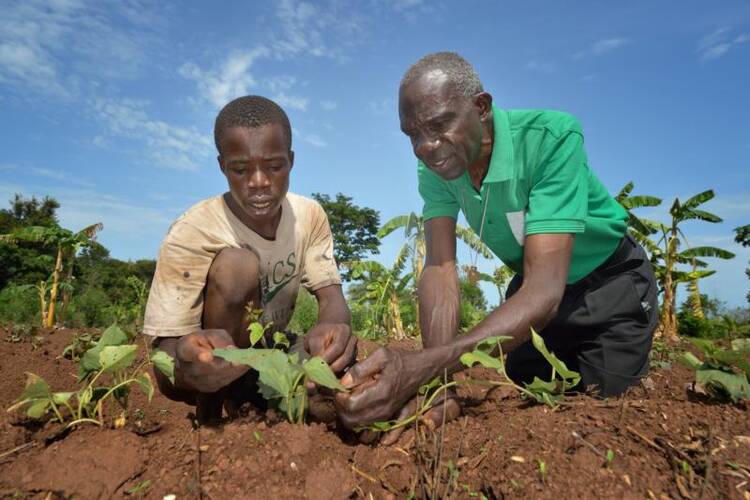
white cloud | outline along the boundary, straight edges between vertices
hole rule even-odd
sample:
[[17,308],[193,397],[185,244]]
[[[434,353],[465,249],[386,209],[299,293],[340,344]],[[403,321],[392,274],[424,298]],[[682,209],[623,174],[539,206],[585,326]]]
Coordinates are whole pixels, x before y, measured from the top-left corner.
[[327,143],[323,140],[317,135],[313,134],[303,135],[302,140],[316,147],[322,148],[327,146]]
[[223,107],[226,103],[235,98],[248,94],[250,89],[257,83],[250,71],[254,63],[259,59],[270,55],[269,49],[263,46],[233,53],[220,65],[210,70],[203,70],[193,63],[185,63],[180,67],[179,72],[181,76],[195,81],[202,96],[217,108]]
[[131,247],[134,238],[150,241],[148,247],[155,249],[174,217],[169,211],[141,205],[119,197],[108,195],[89,189],[72,189],[56,187],[46,187],[0,183],[0,201],[12,199],[15,193],[22,193],[27,197],[34,196],[40,197],[51,196],[61,203],[58,212],[61,226],[76,230],[97,222],[103,222],[104,228],[99,239],[107,246],[111,243],[116,243],[124,248]]
[[750,41],[750,34],[742,33],[734,37],[731,34],[732,29],[729,27],[723,27],[717,29],[713,32],[705,36],[700,39],[696,51],[700,60],[705,61],[719,58],[723,56],[736,46]]
[[92,183],[86,180],[60,170],[56,170],[45,168],[31,167],[28,171],[37,176],[44,177],[58,181],[81,186],[93,187]]
[[212,145],[211,137],[193,128],[188,128],[172,125],[162,121],[152,119],[146,112],[146,102],[126,99],[117,100],[97,98],[91,104],[98,118],[105,122],[112,133],[122,137],[144,141],[147,146],[146,153],[149,159],[159,166],[181,170],[198,170],[200,162],[210,156]]
[[277,38],[273,44],[274,56],[281,58],[306,54],[319,57],[343,58],[346,48],[356,45],[362,40],[362,26],[358,16],[348,3],[330,0],[323,5],[297,0],[282,0],[278,3],[277,14],[283,35]]
[[146,47],[157,39],[155,33],[160,23],[151,13],[151,8],[139,1],[106,3],[82,0],[59,1],[27,0],[23,2],[3,3],[3,14],[0,18],[0,84],[8,86],[27,97],[46,96],[57,98],[70,98],[77,95],[101,78],[128,78],[139,72],[146,62]]
[[329,100],[325,100],[320,103],[323,110],[330,111],[337,109],[338,105],[338,103],[334,101]]
[[527,62],[525,66],[527,70],[539,72],[544,73],[552,73],[557,70],[557,66],[554,62],[538,60],[534,59]]
[[378,101],[372,101],[368,102],[367,107],[368,111],[372,114],[377,116],[381,116],[386,115],[390,113],[394,113],[395,108],[395,104],[392,98],[385,98]]
[[588,47],[572,55],[574,59],[580,59],[589,56],[601,56],[616,50],[624,46],[630,42],[629,38],[619,37],[615,37],[611,38],[601,39],[594,42]]

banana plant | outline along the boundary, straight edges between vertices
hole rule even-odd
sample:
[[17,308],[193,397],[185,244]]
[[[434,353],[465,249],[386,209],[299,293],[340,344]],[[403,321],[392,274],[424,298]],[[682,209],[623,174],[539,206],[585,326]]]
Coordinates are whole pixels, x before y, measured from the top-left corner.
[[55,324],[55,315],[60,287],[64,270],[68,270],[66,282],[70,283],[72,276],[72,270],[75,257],[80,249],[90,246],[95,239],[97,233],[103,229],[102,223],[95,223],[77,232],[59,227],[29,226],[17,229],[9,233],[0,235],[0,241],[12,244],[18,244],[19,242],[34,243],[46,246],[54,246],[56,250],[55,264],[51,276],[51,283],[49,287],[49,299],[47,300],[46,289],[43,296],[40,291],[41,304],[47,304],[47,308],[42,315],[43,327],[52,328]]
[[[714,198],[714,190],[707,190],[696,195],[683,202],[676,198],[669,211],[671,218],[670,225],[658,224],[660,236],[656,242],[648,240],[646,244],[652,259],[663,296],[659,332],[669,340],[677,339],[676,290],[679,283],[690,283],[691,294],[699,297],[698,280],[711,275],[715,271],[705,270],[708,265],[702,258],[712,258],[731,259],[735,255],[731,252],[714,246],[699,246],[691,247],[681,225],[686,221],[699,220],[711,223],[723,222],[719,216],[698,208],[702,204]],[[691,271],[685,271],[679,268],[680,265],[691,265]],[[695,310],[702,314],[702,309],[699,302],[694,304]],[[680,250],[683,245],[688,248]]]
[[390,269],[375,261],[356,261],[343,264],[351,270],[352,280],[362,280],[363,284],[361,288],[353,287],[353,297],[357,302],[369,305],[372,312],[370,323],[376,328],[383,327],[388,335],[396,339],[403,339],[406,335],[401,315],[401,297],[414,277],[412,273],[402,274],[405,269],[407,259],[409,255],[409,248],[405,245],[400,251],[393,265]]

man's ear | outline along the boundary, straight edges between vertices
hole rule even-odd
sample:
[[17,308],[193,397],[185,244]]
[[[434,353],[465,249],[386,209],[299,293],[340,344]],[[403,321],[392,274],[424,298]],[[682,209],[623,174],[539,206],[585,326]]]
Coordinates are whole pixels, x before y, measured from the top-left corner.
[[225,175],[226,175],[222,161],[222,157],[220,153],[216,158],[219,165],[220,171]]
[[480,120],[485,121],[491,115],[493,98],[489,93],[485,92],[481,92],[475,96],[474,103],[478,110],[480,115]]
[[294,164],[294,157],[295,159],[294,151],[290,149],[289,153],[289,157],[290,169],[291,170]]

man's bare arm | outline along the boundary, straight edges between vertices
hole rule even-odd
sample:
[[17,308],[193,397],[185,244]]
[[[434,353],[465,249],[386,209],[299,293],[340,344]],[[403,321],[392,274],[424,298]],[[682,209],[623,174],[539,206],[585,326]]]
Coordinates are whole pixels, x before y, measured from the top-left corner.
[[340,416],[345,425],[353,427],[389,418],[396,413],[424,382],[443,374],[445,370],[453,371],[460,369],[459,359],[462,354],[473,350],[477,343],[488,337],[496,335],[508,335],[514,338],[505,344],[511,350],[529,339],[531,326],[541,329],[555,316],[564,292],[572,251],[574,236],[569,234],[528,235],[524,251],[524,281],[519,291],[466,334],[456,338],[448,344],[427,348],[422,351],[410,353],[381,348],[365,360],[352,367],[341,382],[353,392],[337,395]]
[[436,217],[425,222],[426,262],[419,284],[418,292],[419,306],[419,320],[423,346],[427,348],[449,344],[456,335],[460,317],[460,298],[458,278],[456,270],[456,239],[455,235],[456,223],[455,219],[448,217]]

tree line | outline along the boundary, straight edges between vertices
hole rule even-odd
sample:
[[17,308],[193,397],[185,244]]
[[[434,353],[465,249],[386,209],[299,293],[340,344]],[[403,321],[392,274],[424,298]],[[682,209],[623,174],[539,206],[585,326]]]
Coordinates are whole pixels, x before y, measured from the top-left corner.
[[[95,239],[105,227],[95,221],[78,232],[61,227],[57,215],[60,204],[53,198],[26,198],[17,193],[8,207],[0,212],[0,322],[43,326],[102,327],[116,322],[135,331],[140,328],[149,286],[155,269],[155,260],[122,261],[111,257],[108,250]],[[345,281],[355,332],[370,338],[419,336],[416,288],[423,269],[426,250],[423,218],[414,213],[397,216],[382,224],[377,210],[356,205],[351,198],[341,193],[333,197],[326,194],[312,193],[328,214],[334,240],[334,253]],[[670,340],[682,336],[741,336],[750,334],[747,308],[731,311],[700,292],[700,280],[713,274],[708,259],[729,259],[735,257],[731,252],[717,247],[692,245],[684,230],[687,221],[721,222],[721,217],[705,210],[702,205],[714,197],[713,190],[708,190],[684,200],[675,199],[670,206],[668,224],[636,216],[635,209],[659,206],[663,200],[653,196],[632,194],[634,186],[629,182],[615,197],[628,213],[628,230],[646,249],[655,268],[660,290],[660,323],[658,333]],[[477,256],[492,259],[493,255],[471,229],[457,225],[456,239],[469,248],[470,262],[457,265],[461,295],[460,328],[467,329],[480,322],[490,309],[478,282],[485,281],[497,288],[501,303],[513,271],[499,262],[492,273],[480,273],[476,266]],[[301,291],[290,328],[306,332],[317,320],[317,308],[313,296]],[[378,254],[381,240],[388,237],[400,237],[404,242],[392,264],[388,265],[372,259]],[[735,229],[735,240],[745,246],[750,246],[750,224]],[[677,288],[684,284],[688,293],[685,303],[677,305]]]

